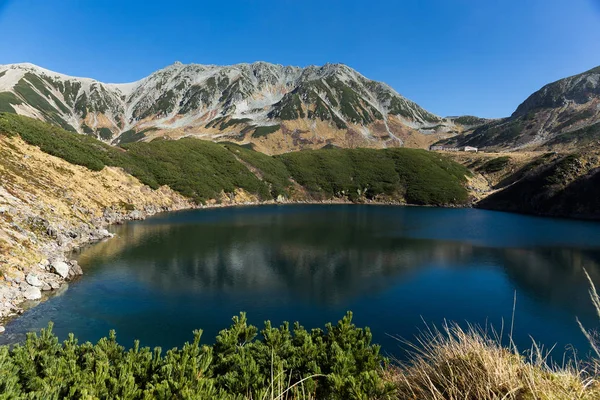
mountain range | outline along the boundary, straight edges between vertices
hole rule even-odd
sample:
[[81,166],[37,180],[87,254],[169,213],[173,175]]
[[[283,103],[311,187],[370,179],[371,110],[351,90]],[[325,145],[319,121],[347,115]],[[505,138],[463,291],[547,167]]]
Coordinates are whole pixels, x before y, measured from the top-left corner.
[[471,132],[458,135],[450,139],[443,140],[438,144],[453,146],[473,146],[496,151],[509,150],[551,150],[570,151],[591,146],[598,147],[600,139],[600,66],[583,73],[556,81],[545,86],[528,97],[514,112],[510,117],[489,121]]
[[346,65],[332,64],[302,68],[260,62],[227,66],[183,64],[177,62],[136,82],[124,84],[107,84],[92,79],[72,77],[47,70],[32,64],[15,64],[0,66],[0,111],[13,112],[51,122],[71,131],[92,135],[108,143],[116,144],[167,136],[173,138],[192,136],[219,141],[233,141],[241,144],[250,143],[262,151],[276,153],[305,148],[318,148],[326,146],[351,147],[426,147],[439,139],[454,135],[486,121],[474,117],[460,118],[442,118],[431,113],[399,94],[388,85],[368,79]]
[[368,79],[348,66],[341,64],[329,64],[302,68],[259,62],[226,66],[187,64],[177,62],[136,82],[123,84],[107,84],[88,78],[77,78],[50,71],[32,64],[13,64],[0,66],[0,111],[16,113],[59,125],[65,129],[92,136],[111,144],[146,141],[159,137],[178,138],[191,136],[216,141],[225,141],[249,145],[262,152],[276,154],[308,148],[351,147],[408,147],[425,148],[434,143],[448,147],[473,146],[493,151],[534,150],[572,150],[582,146],[597,145],[600,139],[600,67],[548,84],[527,98],[509,118],[485,119],[471,116],[449,117],[437,116],[402,96],[386,84]]

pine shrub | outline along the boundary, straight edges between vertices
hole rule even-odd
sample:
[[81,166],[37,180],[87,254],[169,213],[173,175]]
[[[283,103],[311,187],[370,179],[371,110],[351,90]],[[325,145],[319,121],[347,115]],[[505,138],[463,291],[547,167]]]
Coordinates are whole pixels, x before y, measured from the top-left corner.
[[160,348],[141,347],[137,340],[129,350],[118,344],[114,330],[94,344],[88,342],[80,344],[72,334],[62,343],[52,332],[52,323],[39,334],[29,333],[25,342],[10,348],[6,346],[0,347],[0,399],[244,399],[307,398],[330,399],[351,399],[384,398],[392,393],[393,387],[382,379],[382,371],[387,361],[380,353],[380,347],[371,343],[372,336],[369,329],[355,327],[350,311],[336,325],[327,324],[324,329],[306,330],[296,322],[291,329],[289,322],[275,328],[268,320],[260,333],[257,327],[248,324],[245,312],[233,318],[233,325],[218,334],[214,345],[200,345],[202,331],[195,331],[193,341],[163,353]]

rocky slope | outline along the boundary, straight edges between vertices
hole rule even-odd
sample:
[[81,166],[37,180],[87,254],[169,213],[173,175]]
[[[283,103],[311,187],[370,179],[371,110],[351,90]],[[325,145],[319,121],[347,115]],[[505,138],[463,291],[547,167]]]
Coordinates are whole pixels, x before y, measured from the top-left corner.
[[66,129],[91,135],[113,144],[150,139],[163,136],[173,137],[194,136],[209,139],[253,143],[258,149],[268,153],[279,153],[300,148],[317,148],[329,145],[344,147],[426,147],[434,141],[453,135],[483,122],[475,118],[441,118],[428,112],[400,95],[386,84],[370,80],[347,66],[340,64],[327,64],[321,67],[311,66],[304,68],[258,63],[221,66],[176,63],[158,71],[139,81],[127,84],[107,84],[88,78],[76,78],[53,72],[31,64],[16,64],[0,66],[0,111],[13,112],[55,123]]
[[455,146],[473,146],[490,150],[529,150],[534,149],[573,150],[589,146],[598,146],[600,139],[600,66],[589,71],[548,84],[527,98],[510,117],[489,122],[469,133],[465,133],[440,143]]
[[600,152],[592,150],[578,153],[564,154],[551,152],[536,157],[521,167],[507,174],[505,178],[497,184],[498,190],[490,194],[476,205],[481,208],[549,216],[600,220]]
[[69,263],[65,256],[70,250],[89,242],[111,236],[105,228],[109,224],[129,219],[139,219],[159,211],[174,210],[191,207],[191,203],[168,187],[152,190],[118,168],[109,167],[97,172],[70,163],[42,152],[39,148],[27,144],[17,137],[9,138],[0,134],[0,319],[20,310],[20,303],[25,300],[37,300],[58,289],[65,281],[82,272],[75,263]]

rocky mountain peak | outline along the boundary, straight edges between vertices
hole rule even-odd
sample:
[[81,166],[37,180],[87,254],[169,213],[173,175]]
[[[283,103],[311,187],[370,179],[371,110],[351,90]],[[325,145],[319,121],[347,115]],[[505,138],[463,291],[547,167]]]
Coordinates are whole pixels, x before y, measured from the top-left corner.
[[[258,61],[227,66],[175,63],[165,67],[136,82],[123,84],[107,84],[88,78],[76,78],[46,70],[31,64],[0,65],[0,110],[22,114],[55,123],[67,129],[95,136],[112,143],[147,139],[159,134],[177,138],[191,135],[219,140],[232,140],[240,142],[270,142],[268,151],[323,146],[334,142],[342,146],[347,142],[376,147],[402,145],[408,136],[435,133],[429,128],[434,125],[440,133],[455,131],[456,125],[430,113],[400,95],[388,85],[370,80],[345,64],[326,64],[322,66],[294,67]],[[293,141],[284,138],[293,132]]]

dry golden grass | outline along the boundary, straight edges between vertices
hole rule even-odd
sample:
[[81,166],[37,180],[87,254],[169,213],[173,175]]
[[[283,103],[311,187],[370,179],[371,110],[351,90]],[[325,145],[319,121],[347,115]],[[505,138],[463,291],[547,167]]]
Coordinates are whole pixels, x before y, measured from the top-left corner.
[[[406,343],[409,347],[409,358],[407,362],[399,362],[385,372],[385,377],[397,386],[396,399],[442,400],[489,400],[494,399],[519,400],[538,399],[542,400],[565,399],[600,399],[600,360],[593,359],[585,363],[573,362],[561,366],[551,363],[544,352],[534,343],[527,357],[518,352],[515,346],[507,347],[502,345],[501,336],[470,326],[465,329],[456,324],[445,324],[442,329],[428,328],[415,343]],[[590,296],[600,319],[600,297],[588,275],[590,286]],[[600,344],[594,339],[598,336],[579,325],[597,354],[600,358]]]
[[434,328],[429,330],[413,345],[409,361],[387,371],[387,377],[397,385],[397,398],[402,399],[444,400],[473,399],[596,399],[600,398],[600,386],[593,376],[571,364],[563,367],[550,365],[547,360],[534,345],[531,357],[525,357],[501,345],[499,339],[473,327],[463,329],[455,324],[445,325],[441,331]]

